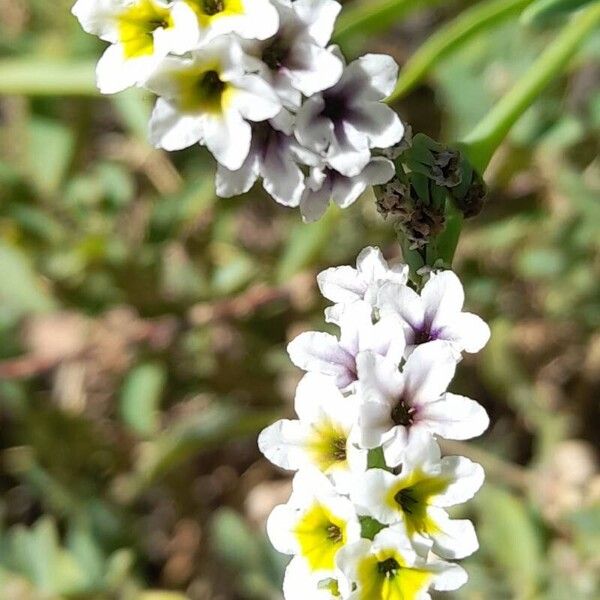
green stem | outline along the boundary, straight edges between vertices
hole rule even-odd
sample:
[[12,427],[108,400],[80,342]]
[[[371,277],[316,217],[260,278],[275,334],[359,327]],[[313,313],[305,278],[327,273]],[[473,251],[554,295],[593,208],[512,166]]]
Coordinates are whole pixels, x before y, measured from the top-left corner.
[[521,78],[507,95],[502,98],[496,105],[463,140],[463,149],[476,170],[482,173],[486,168],[495,152],[515,123],[532,104],[548,84],[562,72],[588,35],[600,24],[600,2],[595,2],[586,9],[575,15]]
[[412,11],[432,5],[440,2],[441,0],[357,0],[345,6],[337,22],[334,38],[335,43],[343,45],[351,38],[358,35],[364,36],[379,29],[389,28],[390,24]]
[[0,62],[0,95],[54,95],[58,96],[75,95],[95,96],[99,94],[96,86],[94,68],[94,63],[89,61],[65,62],[64,63],[33,59],[5,59]]
[[426,41],[404,65],[394,91],[386,101],[393,102],[413,89],[440,60],[448,57],[449,53],[457,49],[478,33],[491,27],[512,16],[521,12],[533,0],[488,0],[477,4],[461,13],[458,17],[441,28]]

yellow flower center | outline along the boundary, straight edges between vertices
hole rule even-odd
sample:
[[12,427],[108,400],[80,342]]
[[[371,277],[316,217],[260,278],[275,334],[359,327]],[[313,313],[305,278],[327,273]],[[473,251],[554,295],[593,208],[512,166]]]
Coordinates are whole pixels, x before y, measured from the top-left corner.
[[444,492],[448,487],[449,481],[445,478],[438,476],[432,476],[416,469],[405,478],[397,482],[388,492],[386,502],[395,510],[401,513],[410,536],[415,533],[426,534],[433,534],[439,531],[438,526],[429,515],[428,507],[434,497]]
[[220,18],[235,16],[244,14],[245,10],[244,4],[244,0],[186,0],[186,2],[192,9],[195,13],[201,26],[205,28],[209,27],[211,23]]
[[432,577],[430,572],[420,569],[409,567],[404,559],[397,551],[392,549],[380,551],[376,554],[367,556],[359,563],[357,575],[360,590],[358,600],[415,600],[422,591],[426,590]]
[[234,89],[230,84],[221,80],[220,73],[220,65],[215,63],[197,66],[177,74],[177,81],[179,92],[178,99],[179,107],[183,112],[194,113],[205,113],[220,114],[224,112],[229,102]]
[[300,548],[300,554],[305,558],[311,571],[324,570],[334,569],[336,553],[345,545],[347,535],[346,531],[347,525],[345,521],[332,513],[329,509],[316,501],[313,506],[305,513],[294,529],[294,533]]
[[155,4],[154,0],[140,0],[131,6],[117,17],[117,25],[119,40],[123,46],[125,57],[129,59],[152,55],[154,51],[154,32],[160,28],[168,29],[173,27],[174,25],[169,9],[161,5]]
[[321,471],[326,473],[336,469],[347,467],[347,439],[348,433],[345,428],[339,424],[327,419],[313,426],[313,433],[308,442],[308,449],[314,463]]

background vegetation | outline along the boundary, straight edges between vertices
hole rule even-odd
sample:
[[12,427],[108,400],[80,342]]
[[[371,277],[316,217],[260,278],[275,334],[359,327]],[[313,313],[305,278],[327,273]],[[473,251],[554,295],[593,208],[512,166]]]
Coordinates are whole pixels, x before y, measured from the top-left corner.
[[[294,386],[300,375],[285,356],[285,343],[304,328],[322,328],[322,305],[313,276],[325,266],[351,262],[363,245],[379,244],[389,258],[399,256],[391,227],[378,216],[370,194],[342,214],[332,210],[317,225],[302,225],[298,212],[278,206],[258,189],[234,201],[213,197],[213,161],[198,147],[168,156],[147,146],[145,129],[151,100],[135,92],[102,99],[94,92],[93,67],[102,45],[82,32],[69,12],[71,0],[0,0],[0,598],[7,600],[195,600],[277,600],[285,559],[268,548],[262,528],[268,511],[289,494],[289,477],[261,460],[254,440],[259,429],[282,413],[290,414]],[[446,451],[464,453],[486,465],[489,483],[465,512],[476,520],[483,548],[466,563],[472,581],[452,598],[501,600],[506,598],[593,599],[600,597],[600,475],[597,463],[600,385],[600,175],[598,157],[600,117],[600,35],[594,35],[517,125],[488,168],[489,198],[483,213],[465,226],[454,266],[466,283],[468,306],[491,322],[493,339],[481,356],[466,359],[452,390],[480,399],[493,418],[490,430],[473,444],[447,444]],[[463,138],[557,36],[574,1],[497,1],[493,2],[366,0],[346,8],[338,39],[351,56],[368,49],[393,54],[402,65],[438,28],[475,4],[494,17],[443,41],[441,56],[405,86],[395,107],[414,130],[447,142]]]

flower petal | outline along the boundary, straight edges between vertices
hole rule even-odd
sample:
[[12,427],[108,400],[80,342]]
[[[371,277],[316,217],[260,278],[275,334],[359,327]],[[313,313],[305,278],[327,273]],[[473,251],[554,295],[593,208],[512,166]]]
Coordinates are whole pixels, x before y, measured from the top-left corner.
[[443,438],[459,440],[471,439],[480,435],[489,427],[489,418],[484,408],[477,402],[466,397],[450,393],[446,393],[438,400],[424,404],[420,412],[420,417],[432,430]]

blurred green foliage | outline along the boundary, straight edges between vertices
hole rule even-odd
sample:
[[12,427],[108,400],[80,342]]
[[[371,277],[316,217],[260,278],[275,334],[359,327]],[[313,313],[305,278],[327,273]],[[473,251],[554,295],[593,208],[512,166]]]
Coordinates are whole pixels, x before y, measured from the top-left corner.
[[[399,255],[391,229],[377,214],[370,193],[345,212],[331,210],[318,224],[304,225],[296,212],[277,206],[258,189],[237,200],[217,200],[213,193],[214,164],[198,147],[170,155],[149,148],[144,135],[151,99],[135,91],[104,99],[95,95],[90,70],[102,45],[82,32],[69,13],[70,0],[0,0],[0,336],[0,597],[9,600],[93,600],[278,599],[284,560],[264,540],[264,519],[271,506],[286,499],[290,480],[260,459],[255,443],[256,431],[290,408],[297,373],[285,355],[285,343],[302,329],[324,327],[313,275],[324,266],[350,262],[365,244],[379,244],[391,258]],[[600,478],[597,465],[600,383],[600,235],[600,174],[598,156],[600,117],[600,36],[592,36],[569,69],[524,116],[489,168],[490,199],[482,215],[465,227],[455,264],[465,282],[469,306],[492,323],[493,341],[480,357],[466,359],[453,389],[480,399],[492,416],[491,430],[467,450],[487,467],[489,483],[465,513],[477,520],[482,549],[466,562],[472,580],[454,598],[590,599],[600,596]],[[524,12],[491,23],[446,51],[395,106],[413,129],[447,142],[462,138],[529,67],[579,2],[537,0]],[[403,64],[436,30],[475,2],[388,2],[381,13],[361,2],[357,14],[347,6],[341,40],[350,54],[368,50],[392,53]],[[366,5],[371,12],[367,30],[352,25]]]

